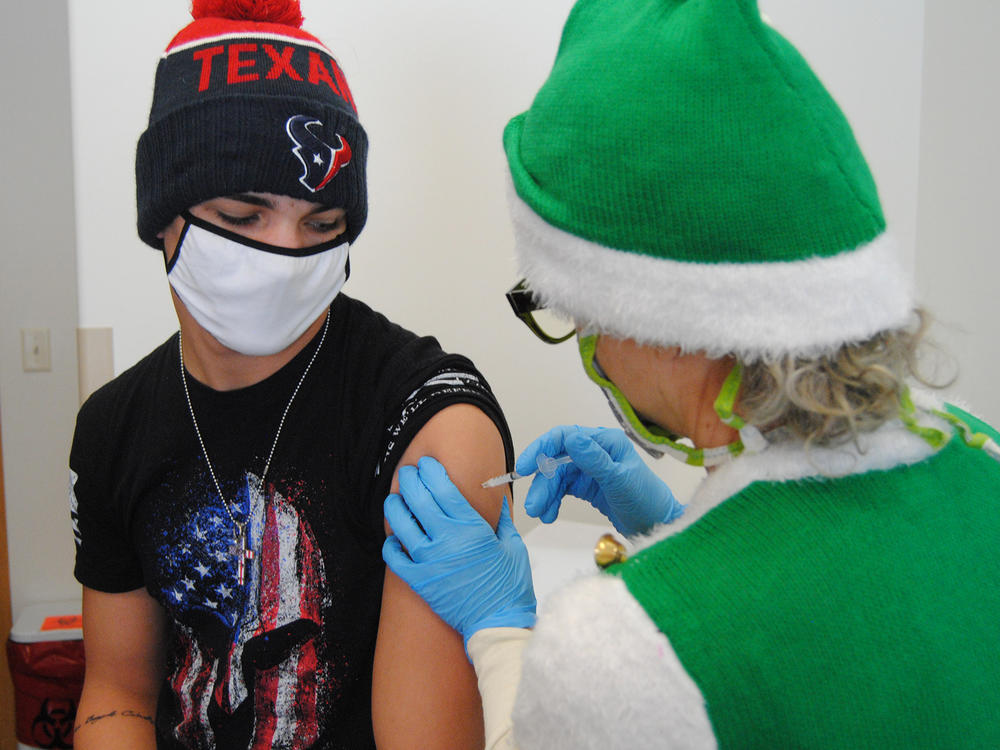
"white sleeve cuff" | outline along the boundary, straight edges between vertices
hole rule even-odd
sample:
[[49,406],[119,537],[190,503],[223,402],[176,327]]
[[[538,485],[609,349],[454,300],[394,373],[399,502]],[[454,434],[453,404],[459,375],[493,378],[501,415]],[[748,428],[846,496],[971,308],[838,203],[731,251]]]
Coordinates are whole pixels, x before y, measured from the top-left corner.
[[521,662],[523,650],[532,632],[524,628],[498,627],[479,630],[470,637],[467,643],[467,650],[476,671],[483,707],[486,742],[486,750],[516,750],[513,738],[511,715],[521,674]]

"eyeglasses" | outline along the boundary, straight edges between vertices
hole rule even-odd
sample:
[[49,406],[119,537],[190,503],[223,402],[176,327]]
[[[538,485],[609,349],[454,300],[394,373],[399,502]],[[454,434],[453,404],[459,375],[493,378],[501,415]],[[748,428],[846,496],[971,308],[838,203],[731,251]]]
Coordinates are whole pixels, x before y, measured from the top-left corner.
[[506,297],[517,317],[522,320],[535,335],[544,342],[551,344],[558,344],[572,337],[576,332],[573,322],[553,312],[539,306],[535,301],[531,292],[526,285],[526,280],[522,279],[506,293]]

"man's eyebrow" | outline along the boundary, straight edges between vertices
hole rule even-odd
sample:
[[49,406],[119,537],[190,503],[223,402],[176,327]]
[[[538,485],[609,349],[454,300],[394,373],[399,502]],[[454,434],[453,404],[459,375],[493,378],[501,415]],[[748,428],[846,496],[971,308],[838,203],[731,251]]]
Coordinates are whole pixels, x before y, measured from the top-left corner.
[[249,194],[234,194],[236,195],[225,196],[230,199],[256,206],[272,209],[274,208],[273,202],[266,198],[260,196]]
[[[273,201],[258,195],[243,193],[245,194],[237,194],[226,196],[226,198],[252,205],[271,209],[275,208]],[[317,214],[336,209],[336,206],[318,205],[306,214],[310,216]]]

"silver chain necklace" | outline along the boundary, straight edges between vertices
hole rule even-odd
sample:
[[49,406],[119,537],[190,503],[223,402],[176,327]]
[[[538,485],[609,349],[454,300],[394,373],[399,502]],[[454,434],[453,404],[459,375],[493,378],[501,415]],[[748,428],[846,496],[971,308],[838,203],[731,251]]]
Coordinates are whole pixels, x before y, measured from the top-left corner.
[[[222,492],[221,487],[207,452],[193,407],[187,383],[183,352],[182,333],[178,331],[178,342],[181,379],[186,400],[196,435],[212,479],[224,508],[236,530],[236,542],[233,550],[237,556],[237,583],[241,586],[245,583],[247,564],[254,560],[255,553],[250,544],[248,538],[246,521],[237,521]],[[278,440],[290,408],[317,356],[325,340],[330,320],[330,311],[328,310],[319,342],[300,378],[283,412],[266,462],[258,483],[251,498],[250,507],[252,509],[262,490]]]

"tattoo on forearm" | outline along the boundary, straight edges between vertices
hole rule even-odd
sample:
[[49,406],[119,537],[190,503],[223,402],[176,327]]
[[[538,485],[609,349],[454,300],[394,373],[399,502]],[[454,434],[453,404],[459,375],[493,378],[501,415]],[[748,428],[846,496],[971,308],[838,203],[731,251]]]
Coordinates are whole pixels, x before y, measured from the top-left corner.
[[75,726],[74,731],[80,731],[83,727],[95,724],[103,720],[116,717],[127,718],[133,718],[145,721],[155,726],[155,722],[153,717],[134,710],[126,709],[124,710],[113,710],[105,714],[99,714],[91,715]]

